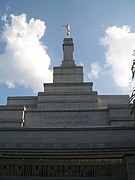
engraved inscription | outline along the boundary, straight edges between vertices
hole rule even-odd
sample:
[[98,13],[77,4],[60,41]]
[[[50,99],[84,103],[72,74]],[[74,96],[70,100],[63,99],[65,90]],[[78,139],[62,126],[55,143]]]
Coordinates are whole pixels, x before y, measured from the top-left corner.
[[82,127],[99,126],[106,126],[108,123],[108,111],[105,110],[101,111],[92,111],[74,111],[65,110],[63,111],[34,111],[26,113],[25,125],[29,127],[51,127]]
[[40,122],[43,126],[52,127],[65,127],[80,126],[84,126],[89,125],[88,116],[89,115],[72,115],[68,114],[70,115],[44,115],[44,117],[40,117]]
[[62,126],[66,127],[65,126],[69,127],[74,126],[84,126],[88,125],[88,120],[77,120],[71,121],[65,120],[67,121],[57,120],[54,121],[48,120],[41,123],[44,125],[49,126],[53,127],[51,126],[60,127],[58,126],[62,127],[60,126],[64,127]]
[[69,119],[73,120],[74,119],[84,119],[88,118],[88,115],[44,115],[43,119],[55,120],[56,119],[63,119],[61,120]]

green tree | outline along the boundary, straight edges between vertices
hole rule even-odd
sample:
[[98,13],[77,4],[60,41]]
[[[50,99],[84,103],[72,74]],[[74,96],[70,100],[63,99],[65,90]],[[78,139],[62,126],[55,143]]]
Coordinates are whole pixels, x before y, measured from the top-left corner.
[[[131,108],[131,116],[132,114],[135,118],[135,87],[133,87],[132,93],[129,100],[129,105]],[[132,72],[132,80],[134,80],[135,78],[135,59],[133,59],[131,70]],[[135,51],[134,49],[132,57],[133,56],[135,56]]]

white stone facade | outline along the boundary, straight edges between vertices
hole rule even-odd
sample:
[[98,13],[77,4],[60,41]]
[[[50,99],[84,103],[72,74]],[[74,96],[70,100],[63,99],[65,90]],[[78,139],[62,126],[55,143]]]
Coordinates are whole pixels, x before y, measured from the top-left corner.
[[37,96],[8,97],[6,106],[0,106],[0,150],[2,154],[10,150],[12,153],[14,150],[19,153],[19,152],[24,150],[27,152],[28,150],[49,153],[57,151],[61,152],[66,151],[67,153],[71,151],[78,152],[80,153],[87,149],[88,152],[99,154],[110,153],[121,155],[123,158],[127,156],[128,174],[129,180],[133,180],[135,176],[135,171],[130,173],[130,169],[134,166],[130,163],[131,159],[129,155],[134,154],[135,146],[135,126],[134,128],[135,118],[130,116],[130,110],[128,106],[129,96],[127,95],[98,95],[98,91],[93,91],[93,83],[83,82],[83,66],[76,66],[73,57],[74,46],[72,38],[64,38],[63,47],[63,60],[60,67],[54,67],[53,83],[44,83],[44,92],[39,92]]

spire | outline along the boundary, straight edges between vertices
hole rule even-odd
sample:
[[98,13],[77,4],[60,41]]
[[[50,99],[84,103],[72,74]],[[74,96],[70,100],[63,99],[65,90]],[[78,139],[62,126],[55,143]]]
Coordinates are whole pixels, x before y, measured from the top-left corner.
[[74,47],[73,40],[70,36],[70,24],[66,24],[68,25],[63,25],[66,27],[67,31],[67,37],[63,39],[63,45],[62,43],[63,49],[63,58],[62,63],[60,67],[54,67],[53,70],[53,82],[56,83],[82,83],[83,81],[83,67],[81,66],[76,66],[75,64],[75,60],[74,62],[73,57]]
[[62,66],[74,66],[75,64],[73,58],[74,47],[73,40],[70,36],[70,25],[68,22],[67,24],[63,26],[66,28],[67,32],[67,36],[68,37],[64,38],[63,43],[63,57]]
[[75,64],[73,58],[74,47],[73,40],[72,38],[64,38],[63,43],[63,57],[62,66],[74,66]]

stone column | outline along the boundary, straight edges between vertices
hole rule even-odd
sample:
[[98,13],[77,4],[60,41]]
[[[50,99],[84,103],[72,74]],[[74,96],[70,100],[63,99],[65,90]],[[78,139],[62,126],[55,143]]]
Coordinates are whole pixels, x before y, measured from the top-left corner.
[[77,66],[75,65],[75,61],[73,60],[73,56],[74,48],[73,39],[69,37],[65,38],[64,37],[63,44],[63,58],[62,63],[60,67],[54,67],[53,70],[54,74],[53,72],[53,82],[56,83],[82,83],[83,81],[83,67],[81,66]]
[[73,40],[72,38],[64,38],[63,43],[63,57],[62,66],[74,66],[75,64],[73,58],[74,47]]
[[63,60],[73,60],[73,54],[74,50],[73,39],[71,38],[64,38],[63,43]]

